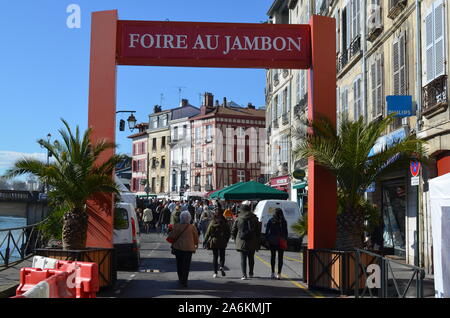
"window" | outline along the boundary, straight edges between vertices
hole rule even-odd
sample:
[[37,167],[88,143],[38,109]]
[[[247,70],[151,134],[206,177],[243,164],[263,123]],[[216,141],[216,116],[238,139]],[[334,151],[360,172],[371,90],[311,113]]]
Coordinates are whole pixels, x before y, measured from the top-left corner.
[[201,163],[201,149],[195,149],[195,163]]
[[349,101],[348,96],[348,87],[343,87],[342,91],[341,92],[341,102],[340,100],[341,108],[341,114],[339,114],[342,120],[344,120],[348,119],[348,106]]
[[155,192],[156,186],[156,179],[154,176],[152,179],[151,187],[151,191],[154,192]]
[[383,55],[379,54],[372,63],[370,67],[371,87],[372,113],[373,119],[379,116],[383,116],[383,104],[384,106],[383,97]]
[[178,135],[178,127],[174,127],[173,132],[173,141],[177,141],[179,136]]
[[201,182],[201,176],[200,175],[196,175],[195,178],[195,185],[199,186]]
[[120,208],[115,208],[114,219],[114,229],[117,230],[121,230],[128,229],[129,227],[128,213],[126,209]]
[[187,173],[186,171],[181,171],[180,175],[181,174],[180,178],[181,176],[181,187],[183,188],[185,187],[187,178],[186,179]]
[[282,114],[285,115],[288,111],[288,88],[284,88],[282,95],[283,93],[282,110]]
[[173,172],[172,177],[172,192],[177,191],[177,173],[175,172]]
[[362,82],[361,77],[359,77],[354,81],[353,86],[354,100],[353,98],[354,106],[354,119],[355,121],[359,120],[360,116],[364,116],[363,110],[362,107],[362,97],[361,86]]
[[445,12],[443,0],[438,0],[433,3],[427,12],[425,20],[426,36],[426,84],[443,75],[445,75],[446,58],[445,43]]
[[200,143],[201,141],[201,127],[196,127],[195,130],[195,137],[196,143]]
[[245,182],[245,170],[238,170],[237,173],[238,182]]
[[160,191],[161,193],[165,192],[165,178],[163,175],[160,180],[161,184],[160,182]]
[[158,128],[158,117],[154,117],[153,119],[152,117],[152,123],[151,127],[154,129]]
[[282,104],[283,106],[282,101],[282,93],[280,93],[279,95],[278,93],[277,104],[277,118],[281,117],[283,113]]
[[165,148],[166,146],[166,136],[163,136],[161,140],[161,148]]
[[287,135],[283,135],[281,138],[280,153],[280,159],[281,163],[287,163],[288,161],[288,144],[289,142],[288,137]]
[[206,185],[207,185],[211,186],[212,184],[212,174],[207,174],[206,177]]
[[161,126],[163,127],[167,126],[168,116],[166,115],[164,116],[162,116],[160,120],[161,120],[162,124]]
[[394,40],[393,45],[393,81],[394,95],[407,95],[407,77],[406,54],[406,33],[402,32],[399,37]]
[[211,141],[212,139],[212,125],[207,125],[206,128],[206,139],[207,141]]
[[165,156],[162,156],[161,159],[161,168],[164,169],[166,165],[166,161]]
[[157,140],[158,139],[154,138],[152,140],[152,150],[156,150],[157,146]]
[[245,163],[245,150],[243,149],[238,149],[237,152],[237,163]]
[[207,157],[206,159],[208,164],[211,163],[212,163],[213,157],[213,152],[212,148],[208,148],[207,151]]
[[356,38],[360,35],[361,31],[360,30],[360,23],[361,5],[360,0],[351,0],[351,36],[352,40]]

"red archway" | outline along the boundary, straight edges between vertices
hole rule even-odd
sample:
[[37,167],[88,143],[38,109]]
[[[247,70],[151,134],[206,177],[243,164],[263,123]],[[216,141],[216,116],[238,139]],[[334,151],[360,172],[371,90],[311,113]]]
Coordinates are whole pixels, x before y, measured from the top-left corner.
[[[335,19],[319,16],[313,16],[309,25],[275,24],[250,24],[132,21],[119,21],[117,10],[96,12],[92,14],[90,75],[88,126],[93,128],[92,140],[105,139],[115,142],[116,80],[116,65],[133,65],[215,67],[309,69],[308,108],[308,118],[313,119],[320,114],[336,122],[336,108]],[[308,225],[308,249],[334,248],[336,233],[336,180],[331,174],[310,159],[308,165]],[[107,195],[89,203],[90,217],[87,242],[87,247],[112,247],[113,227],[113,195]],[[112,150],[104,156],[113,155]]]

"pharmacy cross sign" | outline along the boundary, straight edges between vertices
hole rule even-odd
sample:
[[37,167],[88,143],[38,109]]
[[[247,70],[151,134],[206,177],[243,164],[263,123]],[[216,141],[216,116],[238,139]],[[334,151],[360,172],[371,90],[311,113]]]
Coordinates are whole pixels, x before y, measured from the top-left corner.
[[[88,126],[92,128],[91,141],[107,140],[115,144],[115,133],[117,94],[117,65],[150,66],[208,67],[276,69],[308,69],[308,120],[314,120],[320,116],[327,117],[331,122],[336,123],[336,20],[328,17],[313,15],[308,24],[230,23],[153,21],[141,21],[119,20],[117,9],[108,11],[93,12],[91,26]],[[310,158],[308,164],[308,249],[333,248],[335,244],[337,200],[336,178]],[[114,199],[112,195],[100,194],[88,203],[89,222],[86,247],[112,248],[113,244]],[[107,150],[99,160],[101,162],[114,154],[114,150]],[[220,82],[221,78],[210,79]],[[244,91],[246,83],[241,83]]]

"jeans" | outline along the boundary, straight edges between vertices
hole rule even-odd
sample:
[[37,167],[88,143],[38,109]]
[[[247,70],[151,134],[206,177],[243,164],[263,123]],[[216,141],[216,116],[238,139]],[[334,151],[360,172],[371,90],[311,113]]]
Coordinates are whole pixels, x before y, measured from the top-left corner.
[[212,249],[213,253],[213,261],[214,273],[216,273],[217,275],[219,265],[218,262],[220,256],[220,267],[222,267],[223,269],[225,262],[225,249],[223,248],[219,249]]
[[283,265],[283,260],[284,250],[278,249],[272,249],[270,250],[271,254],[271,265],[272,273],[275,273],[275,268],[276,254],[278,250],[278,274],[281,274],[282,269]]
[[191,261],[193,252],[177,250],[175,250],[175,253],[177,265],[177,272],[179,281],[181,284],[186,286],[187,284]]
[[161,224],[161,233],[167,234],[168,229],[168,225],[166,224]]
[[241,267],[243,276],[247,276],[246,266],[247,264],[247,260],[248,258],[249,270],[249,274],[252,275],[253,275],[254,265],[254,259],[255,251],[240,251],[241,257]]

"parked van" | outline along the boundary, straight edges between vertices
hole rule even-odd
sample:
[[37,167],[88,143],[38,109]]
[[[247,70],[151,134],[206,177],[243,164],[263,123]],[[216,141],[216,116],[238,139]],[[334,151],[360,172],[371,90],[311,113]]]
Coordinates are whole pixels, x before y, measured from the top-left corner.
[[140,235],[138,219],[133,204],[123,202],[119,202],[115,204],[114,221],[114,225],[113,242],[116,253],[117,265],[118,269],[138,269],[140,262],[140,244],[139,235]]
[[275,209],[280,208],[282,209],[284,216],[287,222],[288,232],[288,243],[297,247],[299,247],[301,243],[299,235],[295,233],[292,229],[292,225],[296,223],[300,217],[300,209],[297,203],[292,201],[278,200],[265,200],[259,202],[256,206],[254,212],[257,217],[262,224],[262,228],[261,231],[262,235],[263,245],[266,245],[264,241],[264,236],[266,229],[267,224],[269,220],[274,216]]

